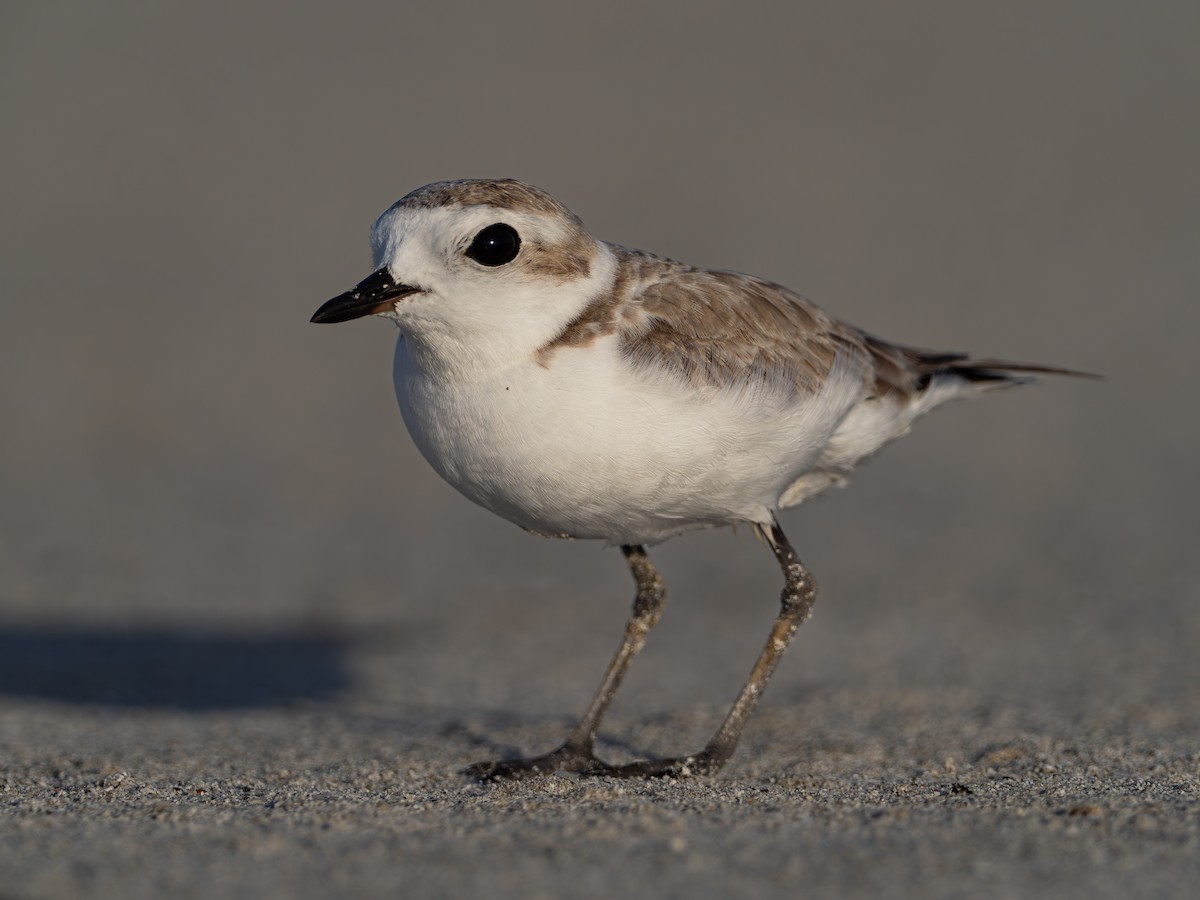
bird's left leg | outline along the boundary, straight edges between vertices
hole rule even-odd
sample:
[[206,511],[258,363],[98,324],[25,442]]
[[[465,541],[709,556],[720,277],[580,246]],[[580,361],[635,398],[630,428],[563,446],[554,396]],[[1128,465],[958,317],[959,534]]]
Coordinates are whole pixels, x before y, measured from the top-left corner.
[[468,768],[465,773],[480,780],[517,779],[554,771],[569,771],[596,775],[614,772],[615,768],[599,760],[594,753],[595,736],[604,715],[634,658],[644,645],[647,634],[660,619],[665,599],[665,587],[661,577],[641,545],[629,545],[621,547],[637,584],[637,592],[621,645],[608,666],[600,686],[586,712],[560,748],[542,756],[531,758],[479,763]]
[[785,584],[781,596],[780,610],[764,648],[757,659],[749,677],[723,723],[701,752],[685,757],[637,762],[604,769],[600,774],[628,777],[637,777],[707,775],[719,771],[734,752],[744,725],[754,710],[776,666],[786,650],[799,626],[810,617],[817,590],[814,578],[800,560],[776,521],[769,526],[755,526],[773,551],[784,574]]

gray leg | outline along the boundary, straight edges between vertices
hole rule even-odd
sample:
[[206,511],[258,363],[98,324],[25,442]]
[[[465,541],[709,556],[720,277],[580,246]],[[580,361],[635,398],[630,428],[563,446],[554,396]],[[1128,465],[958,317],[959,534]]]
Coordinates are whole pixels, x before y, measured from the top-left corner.
[[665,600],[665,590],[662,578],[641,546],[623,546],[622,549],[637,584],[637,592],[631,616],[626,625],[622,643],[609,665],[599,688],[587,710],[562,747],[548,754],[535,758],[479,763],[468,768],[465,773],[480,780],[513,779],[559,770],[593,774],[613,773],[615,769],[599,760],[594,755],[595,736],[604,715],[634,658],[644,645],[647,633],[659,622]]
[[595,732],[632,659],[643,646],[646,634],[659,620],[665,596],[662,580],[641,547],[622,547],[638,584],[638,594],[622,645],[611,662],[593,702],[564,745],[557,750],[538,758],[479,764],[468,769],[467,774],[485,780],[523,777],[562,769],[582,774],[624,777],[686,776],[713,774],[720,770],[733,754],[745,724],[756,707],[771,675],[800,625],[810,617],[816,594],[816,582],[798,557],[776,521],[770,527],[756,526],[773,551],[785,577],[780,610],[765,646],[756,661],[748,679],[719,729],[701,752],[687,757],[636,762],[615,767],[596,759],[593,750]]
[[735,750],[744,725],[754,710],[776,666],[800,625],[810,617],[816,594],[816,582],[800,560],[776,521],[769,529],[758,525],[758,529],[772,549],[783,571],[786,583],[781,596],[781,608],[764,648],[759,656],[745,685],[720,727],[702,751],[692,756],[664,760],[637,762],[609,769],[601,774],[633,777],[664,776],[682,777],[697,774],[712,774],[720,770]]

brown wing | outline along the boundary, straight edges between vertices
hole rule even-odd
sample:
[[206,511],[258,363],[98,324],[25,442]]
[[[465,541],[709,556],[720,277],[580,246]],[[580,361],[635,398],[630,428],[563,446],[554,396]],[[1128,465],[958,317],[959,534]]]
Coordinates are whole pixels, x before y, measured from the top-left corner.
[[909,401],[926,388],[934,376],[945,375],[996,386],[1021,382],[1023,373],[1082,374],[1061,369],[991,360],[974,360],[961,353],[932,352],[890,343],[838,320],[787,288],[752,276],[699,269],[641,251],[609,245],[620,261],[614,288],[591,303],[553,340],[539,350],[538,358],[546,365],[558,349],[585,346],[603,336],[618,333],[622,353],[636,364],[671,371],[695,386],[735,387],[762,383],[807,394],[818,391],[837,360],[861,371],[865,399],[891,396]]
[[[815,391],[827,377],[836,358],[861,369],[866,396],[899,393],[908,396],[922,389],[923,362],[933,357],[879,340],[830,316],[815,305],[780,285],[742,274],[697,269],[638,253],[643,285],[629,299],[621,336],[622,351],[634,362],[668,368],[695,385],[731,386],[750,381],[765,381],[806,393]],[[938,360],[961,359],[959,355],[942,354]]]

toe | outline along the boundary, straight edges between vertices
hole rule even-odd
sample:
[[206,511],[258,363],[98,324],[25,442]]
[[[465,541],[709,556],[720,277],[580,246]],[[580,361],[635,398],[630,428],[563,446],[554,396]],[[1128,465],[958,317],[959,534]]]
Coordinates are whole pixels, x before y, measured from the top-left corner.
[[463,770],[463,774],[480,781],[519,780],[560,771],[581,774],[595,774],[611,767],[599,760],[589,751],[564,746],[550,753],[537,757],[477,763]]

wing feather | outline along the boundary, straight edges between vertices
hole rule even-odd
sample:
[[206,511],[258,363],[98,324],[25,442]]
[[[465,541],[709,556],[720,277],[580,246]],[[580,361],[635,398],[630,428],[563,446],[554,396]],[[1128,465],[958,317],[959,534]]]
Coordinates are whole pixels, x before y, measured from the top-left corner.
[[559,348],[584,346],[616,332],[622,354],[636,365],[671,373],[692,385],[736,389],[761,386],[806,395],[818,393],[836,364],[861,376],[864,400],[888,398],[902,403],[914,401],[938,375],[989,388],[1022,383],[1028,374],[1087,375],[1068,370],[1029,364],[974,359],[963,353],[926,351],[882,340],[838,319],[781,285],[740,273],[700,269],[642,251],[608,245],[619,261],[613,288],[590,304],[538,353],[544,366]]
[[912,394],[920,389],[919,355],[873,337],[833,317],[803,297],[773,282],[737,273],[697,269],[635,251],[623,251],[640,257],[641,284],[629,297],[620,338],[622,352],[636,364],[666,368],[697,386],[737,387],[750,381],[768,382],[771,386],[807,394],[818,392],[836,361],[862,372],[864,397],[884,393]]

